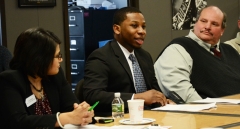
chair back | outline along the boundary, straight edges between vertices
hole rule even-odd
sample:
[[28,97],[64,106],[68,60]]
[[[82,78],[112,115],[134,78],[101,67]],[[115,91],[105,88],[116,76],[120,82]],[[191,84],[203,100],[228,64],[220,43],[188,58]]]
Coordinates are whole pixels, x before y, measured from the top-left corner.
[[9,66],[9,64],[12,58],[12,55],[10,51],[5,47],[0,45],[0,73],[6,70],[10,69]]
[[80,103],[84,101],[83,96],[83,87],[84,79],[81,79],[77,84],[75,88],[74,94],[75,94]]

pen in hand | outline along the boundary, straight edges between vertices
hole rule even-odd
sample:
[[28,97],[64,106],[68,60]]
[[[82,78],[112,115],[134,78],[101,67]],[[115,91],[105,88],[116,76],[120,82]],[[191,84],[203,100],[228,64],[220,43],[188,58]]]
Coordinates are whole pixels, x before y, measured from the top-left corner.
[[98,101],[92,106],[91,107],[88,111],[91,111],[98,105],[99,101]]

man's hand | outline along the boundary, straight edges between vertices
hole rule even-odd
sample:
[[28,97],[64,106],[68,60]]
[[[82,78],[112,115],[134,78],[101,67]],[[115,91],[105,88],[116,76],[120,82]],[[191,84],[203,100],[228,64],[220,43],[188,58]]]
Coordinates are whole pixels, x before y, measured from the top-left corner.
[[152,89],[153,90],[149,90],[145,92],[136,94],[134,95],[134,99],[142,99],[146,100],[143,102],[147,105],[149,105],[153,103],[157,103],[156,102],[161,104],[163,106],[167,104],[168,102],[165,96],[160,92],[156,90]]
[[176,103],[169,99],[167,99],[167,104],[177,105],[176,104]]

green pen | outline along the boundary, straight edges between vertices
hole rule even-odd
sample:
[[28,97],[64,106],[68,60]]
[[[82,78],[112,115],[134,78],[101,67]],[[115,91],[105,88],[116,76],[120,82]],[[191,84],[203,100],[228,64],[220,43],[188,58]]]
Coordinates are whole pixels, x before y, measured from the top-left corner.
[[88,111],[91,111],[98,105],[99,101],[98,101],[92,106],[91,107]]

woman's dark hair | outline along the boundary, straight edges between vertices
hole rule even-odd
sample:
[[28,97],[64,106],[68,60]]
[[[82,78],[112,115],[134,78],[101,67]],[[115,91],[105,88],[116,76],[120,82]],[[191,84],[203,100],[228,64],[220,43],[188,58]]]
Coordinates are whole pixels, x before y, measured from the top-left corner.
[[28,29],[20,34],[17,39],[16,42],[14,50],[13,57],[10,63],[10,68],[14,70],[20,70],[26,74],[31,76],[35,78],[37,76],[41,77],[42,78],[46,78],[50,66],[52,65],[57,45],[62,43],[61,42],[57,36],[53,33],[49,31],[42,28],[36,27],[37,28],[32,28]]
[[138,8],[132,7],[124,7],[116,11],[113,17],[113,26],[115,24],[119,25],[128,17],[126,15],[129,13],[142,13]]

